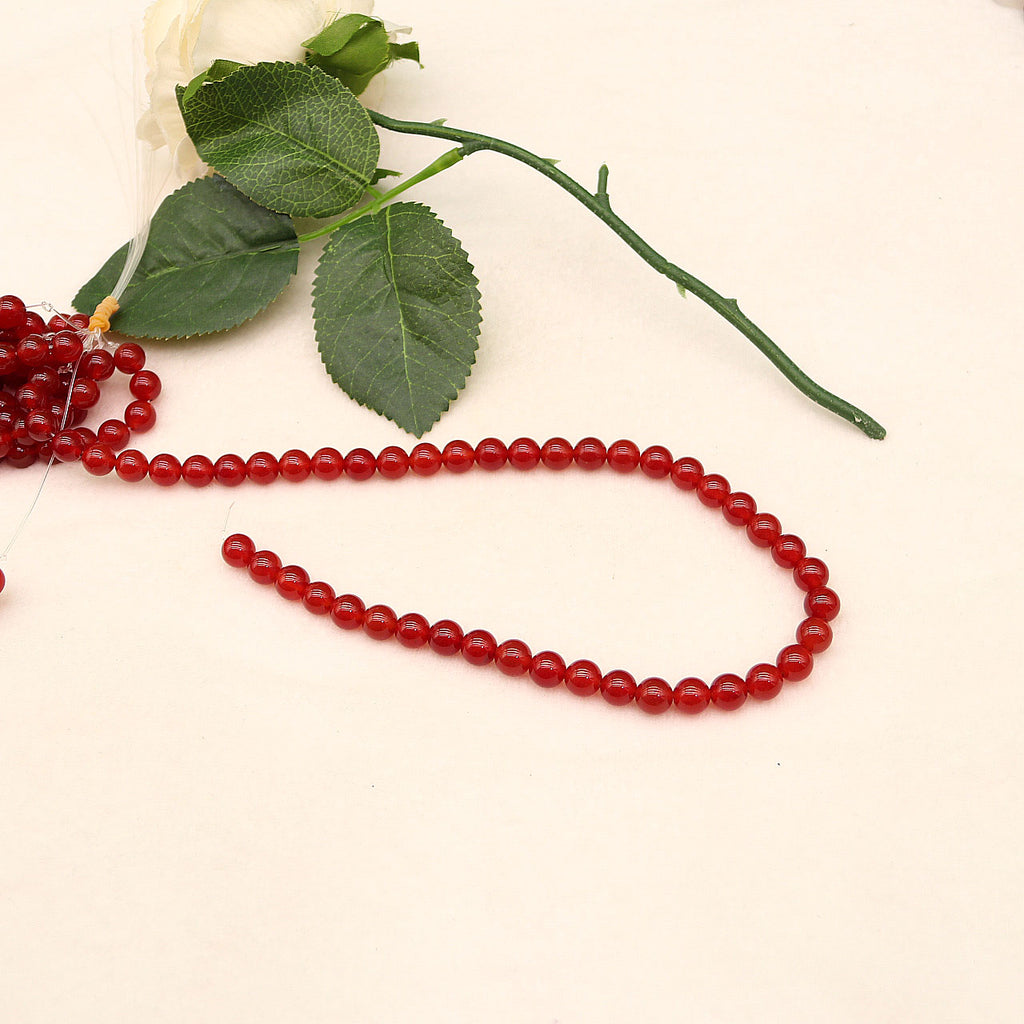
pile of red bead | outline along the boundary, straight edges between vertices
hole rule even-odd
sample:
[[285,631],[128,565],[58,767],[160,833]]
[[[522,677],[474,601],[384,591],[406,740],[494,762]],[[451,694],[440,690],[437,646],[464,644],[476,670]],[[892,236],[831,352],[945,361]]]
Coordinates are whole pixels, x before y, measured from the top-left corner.
[[652,715],[674,708],[686,714],[699,713],[710,705],[722,710],[737,710],[749,697],[763,701],[776,697],[785,683],[806,679],[816,656],[831,646],[831,621],[840,613],[839,597],[827,585],[830,573],[822,560],[807,556],[802,539],[783,532],[777,517],[757,511],[755,500],[746,492],[732,491],[724,476],[705,473],[700,462],[692,458],[674,459],[664,446],[652,446],[643,451],[626,439],[607,446],[594,437],[575,444],[557,437],[542,445],[525,437],[506,445],[493,437],[474,445],[454,440],[442,450],[424,442],[408,453],[392,445],[377,455],[357,448],[344,457],[331,448],[310,456],[291,451],[279,460],[260,452],[258,474],[248,479],[306,479],[317,465],[332,467],[324,478],[348,477],[359,482],[377,475],[394,480],[408,473],[429,477],[443,469],[460,474],[475,467],[492,471],[508,466],[524,471],[540,466],[559,471],[574,466],[590,471],[607,467],[619,473],[639,472],[654,480],[670,479],[679,490],[695,493],[704,506],[719,510],[730,524],[743,529],[753,546],[768,550],[775,563],[789,574],[804,596],[805,617],[796,628],[796,642],[783,646],[773,663],[757,663],[744,674],[723,673],[709,683],[689,675],[674,685],[659,677],[637,680],[626,670],[603,671],[588,658],[568,663],[554,651],[535,653],[519,638],[499,643],[490,632],[478,628],[465,633],[458,623],[447,619],[432,623],[415,611],[399,616],[387,605],[366,606],[355,594],[338,595],[330,584],[313,581],[302,567],[284,564],[273,551],[257,550],[250,538],[238,533],[225,540],[221,554],[231,567],[246,569],[253,582],[274,587],[283,598],[300,603],[313,614],[330,617],[341,629],[358,630],[377,640],[395,639],[406,648],[428,647],[442,656],[460,656],[472,666],[495,666],[507,676],[527,676],[544,688],[564,686],[579,697],[599,694],[613,706],[634,705]]
[[[89,317],[81,314],[54,314],[47,322],[15,295],[0,296],[0,463],[15,468],[26,468],[41,460],[78,461],[89,446],[98,440],[119,450],[127,445],[132,432],[150,429],[157,419],[151,403],[161,388],[157,376],[142,369],[146,358],[140,346],[131,343],[119,346],[113,353],[99,347],[87,352]],[[95,432],[85,425],[88,413],[100,400],[100,384],[113,376],[115,369],[127,374],[133,399],[126,407],[123,420],[106,420]]]

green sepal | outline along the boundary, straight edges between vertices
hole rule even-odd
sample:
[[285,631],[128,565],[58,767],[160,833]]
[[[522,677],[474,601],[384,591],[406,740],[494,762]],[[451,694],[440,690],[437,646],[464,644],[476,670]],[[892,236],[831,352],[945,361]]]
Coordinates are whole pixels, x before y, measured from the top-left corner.
[[[139,266],[123,294],[113,329],[120,335],[141,338],[185,338],[230,329],[259,314],[282,292],[297,269],[299,246],[291,219],[258,206],[218,175],[192,181],[165,199],[152,219],[148,243]],[[123,269],[128,245],[117,251],[74,298],[75,309],[89,313],[112,291]]]
[[302,44],[309,52],[306,59],[308,64],[315,66],[338,79],[357,96],[364,91],[372,79],[397,59],[412,59],[419,62],[419,45],[414,42],[398,44],[389,41],[387,29],[379,19],[360,14],[347,14],[337,19],[316,35]]
[[379,137],[363,106],[341,82],[315,68],[301,64],[263,63],[239,68],[220,82],[204,82],[182,109],[185,124],[200,157],[260,206],[297,217],[328,218],[349,209],[362,197],[373,178],[379,155]]
[[355,400],[385,416],[415,436],[421,436],[440,418],[464,386],[475,360],[481,317],[478,283],[466,253],[447,227],[427,207],[414,203],[395,203],[378,212],[358,218],[336,230],[324,250],[313,287],[317,345],[329,376]]

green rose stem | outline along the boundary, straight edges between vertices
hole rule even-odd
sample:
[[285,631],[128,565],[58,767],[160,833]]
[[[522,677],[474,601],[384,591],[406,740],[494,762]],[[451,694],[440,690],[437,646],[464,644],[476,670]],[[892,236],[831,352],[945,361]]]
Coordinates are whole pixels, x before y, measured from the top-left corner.
[[741,311],[736,300],[725,298],[706,284],[666,259],[612,211],[607,190],[608,169],[604,165],[600,171],[597,192],[593,194],[550,162],[516,145],[488,136],[447,126],[443,124],[398,120],[368,109],[369,116],[378,126],[394,132],[444,139],[461,143],[460,148],[448,152],[428,167],[358,211],[301,239],[303,241],[320,236],[369,212],[373,212],[396,195],[474,153],[489,150],[526,164],[559,185],[601,220],[650,266],[681,288],[694,294],[742,332],[779,370],[794,386],[819,405],[852,423],[871,439],[885,438],[885,428],[864,412],[823,388],[802,371],[768,336]]

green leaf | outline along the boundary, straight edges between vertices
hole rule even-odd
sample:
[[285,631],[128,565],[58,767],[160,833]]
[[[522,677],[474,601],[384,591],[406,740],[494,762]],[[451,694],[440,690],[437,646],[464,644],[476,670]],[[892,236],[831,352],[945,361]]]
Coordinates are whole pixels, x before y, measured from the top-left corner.
[[[143,338],[182,338],[225,330],[246,321],[267,307],[281,292],[297,269],[299,244],[290,218],[258,207],[219,176],[192,181],[164,200],[153,219],[148,243],[140,264],[121,299],[122,310],[116,316],[115,329],[119,334]],[[127,245],[117,251],[75,297],[75,308],[89,313],[113,289],[124,265]]]
[[364,108],[342,83],[318,69],[299,64],[265,63],[238,69],[222,81],[203,84],[182,110],[186,126],[200,156],[255,202],[270,209],[298,217],[324,218],[343,212],[359,201],[372,179],[379,155],[379,138]]
[[220,81],[244,65],[239,62],[225,59],[218,59],[207,69],[194,77],[183,90],[179,85],[179,108],[190,102],[203,83]]
[[329,376],[353,398],[387,417],[412,434],[422,436],[458,396],[474,363],[481,317],[478,284],[468,257],[450,231],[426,206],[413,203],[395,203],[374,214],[361,217],[335,231],[322,256],[314,285],[314,307],[318,348]]

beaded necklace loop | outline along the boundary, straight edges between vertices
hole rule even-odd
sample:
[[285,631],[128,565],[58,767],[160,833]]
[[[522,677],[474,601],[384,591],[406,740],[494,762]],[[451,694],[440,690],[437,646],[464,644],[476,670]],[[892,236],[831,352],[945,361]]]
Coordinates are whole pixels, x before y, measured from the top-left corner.
[[[529,677],[542,688],[564,687],[581,697],[599,694],[612,706],[635,706],[654,716],[672,708],[693,715],[713,706],[723,711],[736,710],[750,697],[763,702],[780,694],[784,683],[807,679],[817,655],[829,648],[840,603],[823,560],[807,555],[803,540],[783,531],[778,517],[758,510],[755,500],[691,457],[676,458],[661,444],[642,449],[629,439],[607,445],[592,436],[573,444],[560,436],[541,444],[525,436],[506,444],[494,437],[475,444],[453,439],[442,450],[425,441],[408,450],[392,445],[375,454],[360,446],[344,454],[330,446],[309,454],[293,448],[279,457],[263,450],[248,457],[192,455],[182,461],[167,452],[150,457],[128,446],[133,434],[147,432],[157,423],[154,402],[163,390],[159,376],[146,367],[146,353],[137,343],[122,343],[112,351],[84,345],[105,332],[117,304],[101,310],[90,320],[79,315],[55,316],[47,325],[13,296],[0,297],[0,463],[23,469],[40,459],[79,463],[93,476],[113,475],[128,484],[148,480],[163,488],[183,482],[190,487],[256,485],[309,480],[362,482],[378,476],[386,480],[501,469],[562,471],[574,466],[588,473],[605,469],[671,483],[740,528],[754,547],[769,551],[774,563],[787,572],[804,595],[805,618],[797,625],[795,641],[782,647],[774,661],[757,663],[743,674],[723,672],[709,683],[688,675],[674,685],[657,676],[638,681],[622,669],[604,672],[589,658],[568,662],[552,650],[535,653],[519,638],[500,642],[486,629],[465,630],[447,618],[431,624],[416,611],[399,616],[386,604],[367,606],[357,595],[340,594],[296,565],[287,565],[271,550],[259,550],[248,536],[235,533],[222,543],[222,557],[229,566],[246,570],[249,578],[347,631],[360,631],[375,640],[395,640],[409,649],[427,648],[444,657],[458,657],[479,668],[494,666],[507,677]],[[99,386],[117,371],[127,376],[131,398],[121,418],[105,420],[95,432],[84,425],[88,410],[99,401]],[[6,582],[0,571],[0,593]]]

